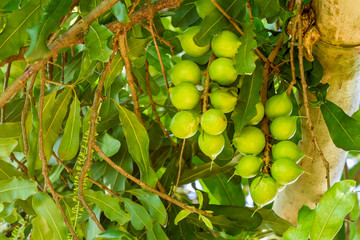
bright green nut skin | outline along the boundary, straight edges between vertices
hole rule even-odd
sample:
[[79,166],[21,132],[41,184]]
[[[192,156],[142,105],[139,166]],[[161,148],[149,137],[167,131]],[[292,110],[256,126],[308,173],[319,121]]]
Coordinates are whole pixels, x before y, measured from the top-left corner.
[[191,56],[195,57],[199,57],[204,55],[209,51],[210,47],[210,42],[206,45],[202,47],[195,44],[193,37],[198,33],[201,27],[199,26],[193,26],[184,31],[184,33],[179,36],[179,39],[182,47],[185,52]]
[[200,69],[198,65],[192,61],[188,60],[183,60],[174,65],[174,67],[169,71],[169,75],[171,80],[174,85],[177,85],[182,83],[186,83],[199,84],[202,77],[202,74]]
[[211,1],[212,0],[199,0],[195,2],[197,12],[200,17],[201,18],[203,19],[212,12],[217,10],[216,9],[216,8]]
[[287,93],[285,91],[284,93],[272,96],[273,97],[269,98],[265,105],[265,113],[268,118],[268,119],[273,120],[278,117],[283,116],[290,116],[291,112],[292,112],[293,106],[291,100],[287,97]]
[[211,63],[209,67],[209,75],[212,81],[216,82],[221,85],[226,86],[230,85],[231,84],[236,81],[238,75],[234,66],[234,64],[232,60],[227,58],[218,58]]
[[248,154],[256,155],[260,153],[264,149],[266,141],[265,136],[262,131],[258,128],[252,126],[248,126],[243,128],[239,136],[233,139],[235,147],[239,150],[238,151],[244,155],[250,155]]
[[254,179],[250,186],[250,193],[253,200],[257,205],[261,207],[270,203],[276,198],[277,192],[278,187],[274,179],[267,174],[262,175],[264,176],[260,176]]
[[210,95],[210,101],[213,107],[220,110],[224,113],[228,113],[233,111],[237,102],[237,96],[236,96],[232,93],[230,91],[216,90],[217,91],[212,91]]
[[215,35],[212,39],[211,44],[211,48],[213,52],[217,57],[221,57],[232,58],[237,54],[239,46],[241,45],[241,43],[238,38],[233,32],[227,30],[223,31],[218,35]]
[[259,102],[255,105],[257,112],[257,113],[249,122],[249,124],[254,125],[258,124],[263,119],[264,115],[264,107],[262,103],[260,102]]
[[190,110],[192,109],[199,103],[200,99],[200,94],[198,90],[194,84],[188,83],[183,83],[171,88],[170,89],[170,97],[171,101],[175,107],[181,110]]
[[287,140],[294,136],[294,135],[296,131],[296,122],[298,117],[296,116],[282,116],[284,117],[279,117],[274,119],[270,126],[270,132],[273,137],[278,140]]
[[293,161],[287,158],[282,158],[275,160],[271,167],[270,171],[272,176],[276,181],[278,183],[284,185],[290,184],[297,180],[301,175],[304,171]]
[[281,141],[276,144],[272,146],[272,155],[275,161],[280,158],[287,158],[293,161],[293,162],[297,162],[301,160],[305,155],[295,143],[290,141]]
[[215,135],[211,135],[204,132],[199,136],[198,141],[199,147],[202,152],[213,160],[220,154],[223,149],[225,145],[225,139],[223,135],[224,134]]
[[207,133],[211,135],[217,135],[221,133],[226,129],[227,123],[227,119],[224,113],[217,109],[210,109],[208,110],[202,114],[201,121],[201,126],[203,130]]
[[247,155],[243,157],[242,157],[237,165],[236,164],[235,170],[235,174],[240,176],[244,178],[251,178],[256,176],[260,171],[260,169],[263,163],[262,159],[257,157],[253,155]]
[[199,117],[197,116],[193,113],[189,111],[181,111],[176,114],[172,119],[170,125],[170,129],[174,136],[183,139],[191,137],[198,131],[199,123]]

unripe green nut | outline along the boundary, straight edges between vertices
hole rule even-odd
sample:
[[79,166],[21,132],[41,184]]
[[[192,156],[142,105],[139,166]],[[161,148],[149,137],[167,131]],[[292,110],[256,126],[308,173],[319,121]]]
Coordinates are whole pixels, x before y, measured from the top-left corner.
[[270,130],[271,134],[275,139],[280,140],[287,140],[294,136],[294,135],[296,131],[296,122],[298,117],[296,116],[282,116],[284,117],[279,117],[274,119],[270,126]]
[[254,125],[258,124],[263,119],[264,115],[264,107],[262,103],[260,102],[259,102],[255,105],[256,111],[257,109],[257,113],[249,122],[249,124]]
[[268,119],[273,120],[278,117],[283,116],[290,116],[291,112],[292,112],[293,106],[291,100],[287,97],[287,93],[285,91],[284,93],[272,96],[273,97],[269,98],[265,105],[265,113],[268,118]]
[[236,92],[235,94],[230,91],[226,91],[219,89],[216,90],[211,92],[210,96],[210,100],[213,107],[220,110],[224,113],[228,113],[233,111],[237,102],[237,96]]
[[238,38],[233,32],[226,30],[224,30],[218,35],[213,36],[211,43],[211,48],[213,52],[217,57],[221,57],[232,58],[237,54],[239,46],[241,45],[241,43]]
[[260,153],[264,149],[266,141],[265,136],[262,131],[258,128],[252,126],[248,126],[243,128],[239,136],[233,139],[235,147],[237,148],[239,152],[245,155],[251,154],[256,155]]
[[188,110],[192,109],[199,103],[200,99],[200,94],[198,90],[194,84],[188,83],[183,83],[171,88],[170,89],[170,97],[171,101],[175,107],[181,110]]
[[193,113],[189,111],[183,111],[176,113],[174,117],[172,119],[170,125],[170,129],[174,135],[175,136],[182,139],[192,137],[198,131],[199,123],[199,117],[197,116]]
[[223,135],[224,134],[212,135],[208,134],[204,132],[199,136],[198,141],[199,147],[202,152],[213,160],[220,154],[223,149],[225,145],[225,139]]
[[188,60],[182,60],[174,65],[174,67],[169,71],[169,75],[171,80],[174,85],[177,85],[182,83],[186,83],[199,84],[202,77],[202,74],[200,69],[198,65],[192,61]]
[[221,133],[226,129],[227,123],[227,119],[223,112],[217,109],[210,109],[203,113],[203,114],[201,118],[201,126],[204,131],[209,134],[213,135],[217,135]]
[[282,158],[275,160],[271,167],[271,173],[272,177],[276,180],[277,183],[284,185],[292,183],[298,179],[304,171],[304,170],[299,167],[296,163],[291,160],[287,158]]
[[211,63],[209,67],[209,75],[212,81],[216,82],[221,85],[226,86],[230,85],[231,84],[236,80],[238,75],[234,66],[234,62],[230,59],[226,58],[218,58]]
[[263,174],[265,175],[257,177],[253,180],[250,186],[250,193],[252,198],[255,203],[261,207],[270,203],[276,198],[278,188],[276,183],[274,179],[267,174]]
[[191,27],[190,27],[179,36],[179,39],[182,47],[185,52],[191,56],[195,57],[199,57],[204,55],[209,51],[210,47],[210,41],[207,45],[203,46],[200,46],[196,45],[193,38],[199,31],[201,27],[199,26],[193,26]]
[[253,155],[245,155],[247,156],[242,157],[238,163],[235,168],[235,172],[234,174],[238,175],[244,178],[250,178],[254,177],[258,174],[263,163],[262,159],[257,157]]
[[302,159],[305,155],[303,151],[302,152],[296,143],[289,141],[281,141],[276,144],[272,146],[272,155],[275,161],[280,158],[287,158],[293,161],[293,162],[297,162]]

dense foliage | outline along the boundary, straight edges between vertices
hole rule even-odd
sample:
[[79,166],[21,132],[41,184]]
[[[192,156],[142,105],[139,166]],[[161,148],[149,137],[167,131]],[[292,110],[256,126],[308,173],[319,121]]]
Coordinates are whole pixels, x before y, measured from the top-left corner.
[[[320,62],[308,55],[303,59],[297,47],[291,49],[291,42],[303,37],[296,34],[290,37],[297,16],[294,1],[278,0],[161,0],[157,1],[75,0],[1,0],[0,6],[0,78],[3,84],[1,99],[2,114],[0,129],[0,239],[88,239],[257,239],[282,237],[289,239],[344,239],[346,235],[353,239],[359,239],[359,204],[354,190],[358,183],[360,164],[356,151],[360,151],[360,112],[348,117],[337,105],[326,99],[328,84],[321,83],[323,69]],[[294,227],[271,210],[271,204],[278,192],[305,173],[297,164],[305,155],[296,145],[302,139],[301,122],[306,118],[300,108],[320,107],[334,144],[338,147],[351,152],[354,165],[345,176],[350,179],[335,183],[323,196],[315,210],[305,206],[299,211],[298,226]],[[304,13],[312,12],[309,0],[296,7]],[[303,35],[313,24],[312,19],[301,25]],[[316,100],[304,103],[303,92],[313,95]],[[353,222],[343,222],[347,215]]]

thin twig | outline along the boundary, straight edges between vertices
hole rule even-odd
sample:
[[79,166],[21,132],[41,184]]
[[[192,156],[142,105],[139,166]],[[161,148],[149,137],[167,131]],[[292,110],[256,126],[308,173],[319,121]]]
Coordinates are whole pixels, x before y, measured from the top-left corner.
[[212,217],[212,215],[203,210],[197,209],[179,201],[170,197],[170,196],[159,191],[151,187],[135,177],[128,173],[122,168],[115,163],[108,157],[105,154],[96,143],[95,145],[94,143],[93,148],[107,163],[125,177],[129,179],[140,186],[148,190],[153,193],[157,194],[160,197],[184,209],[188,209],[192,212],[200,214],[205,216]]
[[209,67],[211,63],[215,60],[216,56],[212,53],[209,60],[207,67],[206,74],[205,73],[204,87],[202,97],[203,102],[202,105],[202,113],[206,112],[208,108],[209,104],[209,89],[210,82]]
[[66,84],[52,81],[50,80],[46,80],[46,82],[54,85],[62,86],[66,87],[75,88],[75,85],[70,84]]
[[246,5],[249,13],[249,17],[252,24],[253,22],[253,18],[251,9],[251,5],[249,1],[246,1]]
[[[159,39],[160,42],[165,44],[165,45],[169,47],[173,55],[175,55],[174,50],[174,46],[171,45],[170,41],[166,40],[162,37],[155,31],[153,31],[156,38]],[[141,22],[140,21],[140,25],[151,33],[150,27],[147,25]]]
[[[330,186],[330,170],[329,163],[326,159],[322,150],[319,145],[317,141],[317,138],[314,131],[314,128],[310,114],[310,107],[308,102],[307,89],[307,85],[304,72],[303,53],[302,33],[302,29],[299,27],[298,29],[299,41],[298,45],[299,53],[299,63],[301,82],[303,90],[304,107],[305,109],[307,120],[306,122],[309,128],[312,138],[311,138],[313,143],[317,150],[323,162],[325,168],[327,181],[327,187],[329,190]],[[302,0],[297,0],[298,9],[302,6]],[[299,26],[302,26],[301,25],[301,17],[299,20]]]
[[79,240],[79,239],[73,229],[60,203],[58,198],[59,196],[56,192],[52,185],[51,181],[48,175],[48,169],[47,160],[44,152],[43,125],[43,107],[44,103],[45,87],[45,69],[43,69],[41,77],[40,93],[39,106],[39,126],[40,124],[39,131],[39,157],[43,164],[42,172],[43,172],[45,183],[44,189],[49,188],[52,195],[60,211],[64,221],[71,233],[75,240]]
[[149,21],[149,29],[151,34],[153,38],[153,42],[158,56],[160,65],[161,67],[162,73],[168,93],[169,93],[169,85],[167,80],[166,73],[161,56],[160,52],[156,39],[153,27],[154,24],[152,19],[150,20]]
[[18,164],[18,169],[19,167],[24,174],[25,172],[25,175],[28,175],[28,170],[26,166],[21,162],[17,159],[13,153],[10,154],[10,159]]
[[186,137],[185,139],[184,137],[183,142],[181,150],[179,159],[179,163],[177,179],[175,185],[174,191],[172,195],[172,198],[174,198],[175,194],[176,194],[180,179],[182,166],[182,161],[185,145],[186,141]]
[[[7,66],[7,68],[5,74],[3,87],[3,91],[5,91],[6,90],[8,86],[8,82],[10,77],[10,73],[11,67],[12,62],[9,62]],[[5,123],[6,117],[5,108],[6,110],[6,106],[4,103],[4,105],[1,109],[1,123]]]

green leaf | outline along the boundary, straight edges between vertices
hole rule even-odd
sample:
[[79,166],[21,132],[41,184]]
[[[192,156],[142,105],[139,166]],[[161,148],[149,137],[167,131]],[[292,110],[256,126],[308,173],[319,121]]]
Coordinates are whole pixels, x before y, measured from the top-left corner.
[[114,14],[118,21],[123,23],[126,22],[130,22],[130,19],[129,19],[126,6],[121,2],[119,0],[111,9],[112,13]]
[[256,34],[254,33],[255,27],[250,23],[244,23],[243,26],[244,35],[240,37],[241,44],[238,49],[238,52],[235,57],[236,67],[237,73],[243,75],[251,75],[256,67],[255,61],[257,57],[253,51],[251,51],[257,47],[257,43],[255,39]]
[[163,230],[158,222],[155,222],[152,229],[148,230],[146,233],[147,239],[150,240],[167,240],[169,239]]
[[0,138],[11,138],[18,139],[21,134],[22,134],[21,127],[21,123],[19,122],[7,122],[0,124]]
[[85,190],[84,193],[85,200],[93,203],[102,210],[103,210],[106,217],[113,221],[115,221],[122,225],[129,221],[130,217],[125,211],[120,208],[120,200],[104,194],[103,192],[99,191]]
[[21,174],[14,166],[7,162],[3,161],[0,160],[0,180],[6,180],[11,178],[12,177],[17,177],[21,175]]
[[67,228],[64,221],[62,217],[59,209],[51,197],[45,193],[41,192],[39,192],[33,196],[33,202],[32,200],[33,207],[37,215],[40,216],[46,220],[48,226],[49,226],[53,233],[53,239],[62,240],[67,240]]
[[[199,46],[203,46],[207,45],[210,41],[213,35],[228,27],[230,23],[228,21],[222,13],[217,10],[207,15],[203,21],[202,26],[200,30],[194,37],[194,42]],[[245,5],[246,0],[223,0],[221,1],[217,1],[224,10],[230,16],[234,18],[239,14],[241,10]]]
[[2,158],[9,157],[10,153],[14,150],[18,143],[17,140],[16,140],[12,138],[0,138],[0,158]]
[[[29,135],[28,144],[29,149],[27,158],[28,166],[28,171],[29,177],[34,177],[37,159],[38,159],[39,147],[39,135],[40,124],[37,110],[34,104],[30,101],[31,109],[31,114],[32,115],[28,114],[28,118],[31,122],[31,130]],[[46,112],[45,108],[46,104],[44,107],[44,113]],[[44,101],[45,103],[45,98]]]
[[184,209],[180,211],[176,216],[174,220],[174,224],[177,225],[178,225],[178,221],[179,222],[185,218],[192,213],[191,211],[187,209]]
[[283,234],[284,240],[307,240],[309,237],[310,232],[313,222],[315,214],[315,211],[306,206],[304,206],[299,210],[298,219],[298,224],[296,228],[295,227],[291,227]]
[[37,192],[37,185],[35,181],[26,180],[21,178],[12,177],[12,178],[5,180],[1,180],[0,183],[0,196],[1,202],[12,202],[17,199],[21,199],[24,200],[26,199]]
[[167,219],[167,215],[166,210],[163,204],[158,195],[155,194],[141,189],[133,189],[127,191],[138,198],[143,206],[145,207],[154,218],[157,222],[163,226],[166,224]]
[[339,107],[335,104],[329,101],[327,101],[320,106],[321,110],[323,116],[329,131],[331,137],[333,141],[336,146],[343,149],[347,151],[355,150],[360,151],[360,122],[354,119],[349,116]]
[[355,187],[355,181],[351,180],[345,180],[336,183],[329,189],[328,189],[322,197],[315,211],[315,215],[310,234],[310,238],[313,240],[323,239],[325,240],[332,239],[337,233],[343,225],[343,221],[346,215],[350,212],[354,205],[356,196],[353,192]]
[[32,62],[43,59],[48,58],[50,51],[47,45],[47,39],[50,34],[56,31],[60,28],[59,23],[60,19],[68,13],[72,2],[71,0],[50,0],[44,8],[44,11],[40,21],[38,24],[28,29],[31,41],[28,51],[24,55],[27,62]]
[[63,160],[69,160],[75,157],[78,151],[80,140],[81,119],[80,114],[80,103],[76,96],[74,96],[74,99],[70,107],[70,110],[68,119],[65,128],[63,137],[59,147],[58,153],[59,157]]
[[201,220],[203,221],[208,228],[213,229],[213,226],[210,220],[204,216],[202,215],[200,215]]
[[132,240],[136,240],[137,238],[130,234],[130,233],[118,230],[108,230],[110,231],[103,232],[99,234],[96,236],[95,240],[103,240],[112,239],[116,240],[121,239]]
[[[86,239],[95,239],[96,235],[100,233],[101,233],[101,231],[97,226],[95,222],[90,218],[86,228]],[[97,219],[100,219],[101,211],[96,205],[92,210],[94,213]]]
[[89,59],[90,60],[98,60],[104,62],[108,61],[109,58],[112,52],[112,50],[108,47],[107,40],[109,37],[113,36],[112,32],[107,28],[104,26],[96,22],[93,22],[90,26],[88,32],[85,36],[85,45]]
[[144,207],[134,202],[127,198],[124,198],[123,200],[125,204],[126,211],[130,213],[131,219],[131,223],[133,227],[137,230],[141,230],[145,225],[145,228],[149,230],[153,228],[152,220],[149,214]]
[[197,13],[196,6],[194,2],[194,0],[189,0],[191,1],[184,1],[181,5],[176,11],[174,16],[172,17],[171,22],[174,27],[187,27],[191,25],[196,22],[199,18],[198,14]]
[[122,124],[128,147],[130,153],[133,157],[140,170],[141,174],[141,180],[150,186],[154,187],[158,179],[157,175],[152,169],[150,165],[149,154],[149,140],[147,132],[143,125],[139,121],[135,114],[127,109],[122,107],[121,105],[117,104],[119,113],[119,117]]
[[7,21],[8,23],[3,31],[0,35],[0,61],[1,61],[12,55],[18,54],[20,47],[26,45],[27,37],[24,33],[28,27],[39,21],[42,11],[41,4],[41,0],[34,0],[29,2],[26,6],[13,12],[8,16]]
[[110,135],[106,133],[102,135],[101,134],[98,138],[97,136],[96,142],[103,152],[109,157],[110,157],[116,154],[119,150],[121,145],[120,141],[119,141]]
[[40,240],[44,240],[53,239],[54,234],[53,232],[44,218],[40,216],[36,216],[36,217],[32,219],[33,230],[32,235],[32,239]]
[[121,73],[124,64],[123,61],[121,54],[117,53],[114,57],[112,61],[110,70],[106,77],[106,79],[104,85],[105,89],[109,88],[114,82],[116,77]]
[[231,118],[234,122],[235,127],[235,131],[234,136],[239,136],[243,127],[256,115],[256,110],[255,106],[260,100],[260,92],[263,79],[262,78],[262,67],[260,63],[258,63],[254,73],[250,76],[245,76],[242,87],[241,87],[239,96],[237,104],[231,116]]
[[291,225],[289,222],[283,219],[276,215],[272,209],[261,208],[263,209],[259,209],[258,212],[261,216],[263,220],[262,222],[268,227],[274,231],[277,235],[283,235],[283,234]]
[[272,17],[278,14],[280,10],[280,7],[277,0],[255,0],[255,4],[257,5],[258,9],[258,16],[261,20],[261,18],[265,18]]
[[[94,72],[96,68],[98,61],[94,60],[90,60],[90,58],[87,53],[88,52],[84,52],[81,57],[81,61],[79,61],[79,65],[81,65],[79,74],[78,75],[76,79],[76,80],[72,83],[77,84],[81,83],[89,78]],[[78,66],[77,64],[73,66],[74,71],[78,71]],[[66,78],[66,82],[70,81],[72,79]],[[67,69],[66,67],[69,65],[66,65],[65,68],[66,71]]]
[[101,0],[81,0],[79,6],[80,4],[81,15],[84,16],[85,16],[100,4]]

